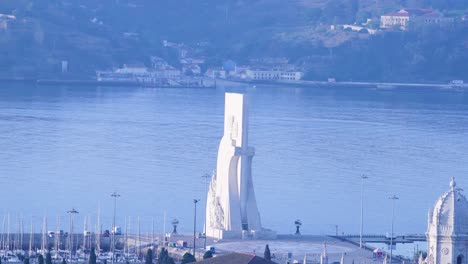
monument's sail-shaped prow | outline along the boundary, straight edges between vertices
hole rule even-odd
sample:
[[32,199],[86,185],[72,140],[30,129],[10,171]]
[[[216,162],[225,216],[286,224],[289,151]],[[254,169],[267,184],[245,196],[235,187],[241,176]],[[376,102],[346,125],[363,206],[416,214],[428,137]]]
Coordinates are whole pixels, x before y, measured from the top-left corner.
[[206,212],[207,222],[206,235],[220,239],[250,236],[257,236],[268,231],[262,229],[254,192],[252,178],[251,169],[252,159],[255,153],[254,148],[248,147],[248,105],[247,96],[242,94],[226,93],[225,100],[224,134],[221,140],[218,153],[217,167],[216,172],[212,178],[208,194]]

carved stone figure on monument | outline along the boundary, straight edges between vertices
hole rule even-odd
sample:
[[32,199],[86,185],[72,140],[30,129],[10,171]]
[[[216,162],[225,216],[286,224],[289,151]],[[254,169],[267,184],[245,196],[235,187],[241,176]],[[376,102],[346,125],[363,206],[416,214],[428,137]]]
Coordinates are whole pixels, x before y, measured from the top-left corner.
[[206,213],[207,223],[206,232],[207,236],[213,237],[218,239],[227,238],[241,238],[245,233],[249,237],[265,234],[276,237],[276,233],[262,228],[254,191],[251,170],[252,172],[252,160],[255,153],[255,149],[248,145],[248,103],[247,96],[242,94],[226,93],[225,98],[225,108],[224,133],[219,146],[216,171],[212,178],[207,196],[207,204]]

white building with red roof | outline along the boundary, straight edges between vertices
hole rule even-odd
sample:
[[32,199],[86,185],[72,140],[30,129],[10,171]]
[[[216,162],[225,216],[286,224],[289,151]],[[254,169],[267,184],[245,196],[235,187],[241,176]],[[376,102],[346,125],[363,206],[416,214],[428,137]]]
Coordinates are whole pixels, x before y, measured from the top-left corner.
[[433,9],[407,8],[406,9],[402,9],[396,12],[386,14],[381,16],[381,28],[398,28],[402,30],[407,30],[412,23],[414,25],[417,24],[421,25],[438,24],[450,22],[453,22],[453,18],[446,18],[439,12]]

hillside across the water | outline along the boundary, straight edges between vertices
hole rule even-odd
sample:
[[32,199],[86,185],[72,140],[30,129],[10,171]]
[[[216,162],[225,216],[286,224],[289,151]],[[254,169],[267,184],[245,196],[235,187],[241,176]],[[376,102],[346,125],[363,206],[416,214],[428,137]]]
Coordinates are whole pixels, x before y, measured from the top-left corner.
[[[205,58],[204,70],[209,67],[222,65],[225,60],[232,60],[240,64],[259,58],[287,58],[289,62],[304,70],[306,79],[322,80],[331,77],[343,80],[414,81],[439,82],[454,79],[468,79],[466,65],[468,58],[468,22],[458,21],[449,26],[429,26],[409,31],[394,30],[372,35],[365,32],[342,30],[343,24],[358,25],[365,23],[368,28],[378,28],[381,15],[404,7],[433,8],[449,16],[458,17],[468,12],[468,2],[452,0],[253,0],[196,0],[5,0],[0,3],[0,13],[15,17],[0,24],[0,43],[1,77],[29,77],[60,78],[94,78],[96,70],[110,69],[127,64],[150,64],[150,56],[159,56],[176,67],[180,56],[175,50],[165,48],[162,43],[165,39],[175,43],[184,43],[191,48],[192,55]],[[61,74],[62,61],[68,62],[68,71]]]

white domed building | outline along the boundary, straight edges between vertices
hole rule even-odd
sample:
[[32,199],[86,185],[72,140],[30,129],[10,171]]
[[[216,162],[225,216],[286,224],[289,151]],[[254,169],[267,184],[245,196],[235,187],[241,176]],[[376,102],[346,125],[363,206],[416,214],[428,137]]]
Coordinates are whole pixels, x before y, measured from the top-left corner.
[[428,220],[428,227],[426,237],[428,244],[428,249],[426,261],[429,264],[464,264],[468,263],[468,202],[461,189],[456,186],[455,180],[453,177],[450,186],[450,190],[442,195],[437,201],[433,209],[429,211]]

